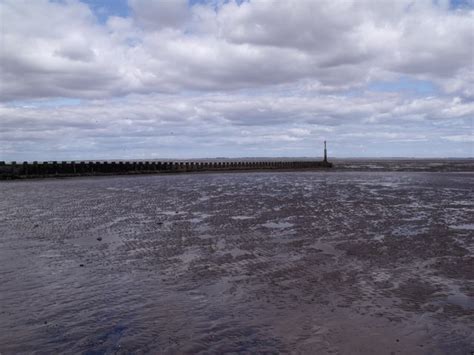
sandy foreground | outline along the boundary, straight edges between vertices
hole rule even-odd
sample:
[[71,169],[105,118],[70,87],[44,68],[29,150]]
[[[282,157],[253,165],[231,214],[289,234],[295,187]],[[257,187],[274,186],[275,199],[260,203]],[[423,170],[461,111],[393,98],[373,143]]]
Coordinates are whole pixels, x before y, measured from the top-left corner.
[[316,354],[469,354],[474,350],[474,173],[450,172],[266,172],[89,178],[4,182],[0,186],[0,353],[157,353],[286,352]]

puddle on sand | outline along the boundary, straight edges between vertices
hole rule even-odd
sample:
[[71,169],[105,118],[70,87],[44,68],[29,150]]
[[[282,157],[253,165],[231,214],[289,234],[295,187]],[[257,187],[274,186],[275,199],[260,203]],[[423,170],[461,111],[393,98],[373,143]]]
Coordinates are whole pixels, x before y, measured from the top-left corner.
[[212,215],[204,213],[194,213],[194,217],[188,219],[188,221],[194,224],[198,224],[203,222],[204,221],[208,218],[212,216]]
[[385,235],[381,234],[375,236],[374,235],[373,240],[380,242],[384,240],[385,239]]
[[245,220],[252,219],[255,217],[242,215],[240,216],[232,216],[231,218],[235,220]]
[[226,250],[225,252],[230,253],[234,258],[237,257],[248,254],[249,253],[245,251],[235,247],[236,248],[231,248]]
[[467,310],[474,310],[474,297],[470,297],[460,290],[460,287],[456,285],[452,285],[449,294],[446,298],[446,302],[449,303],[459,306],[464,309]]
[[393,235],[402,237],[406,236],[411,237],[419,235],[427,232],[429,228],[422,228],[415,226],[400,226],[396,228],[392,231]]
[[453,229],[464,230],[474,230],[474,224],[461,224],[459,225],[450,225],[449,227]]
[[188,264],[194,261],[199,259],[202,255],[201,251],[197,248],[191,248],[193,249],[188,249],[183,253],[179,255],[179,259],[185,264]]

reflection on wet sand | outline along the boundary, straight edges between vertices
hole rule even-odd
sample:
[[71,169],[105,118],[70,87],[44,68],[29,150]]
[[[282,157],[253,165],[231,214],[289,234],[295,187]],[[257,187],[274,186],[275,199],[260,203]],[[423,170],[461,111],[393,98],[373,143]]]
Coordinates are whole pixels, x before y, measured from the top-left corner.
[[160,176],[119,177],[1,183],[0,223],[0,350],[2,354],[38,351],[42,353],[73,352],[123,353],[136,352],[192,353],[247,352],[358,353],[465,354],[473,350],[474,292],[472,219],[474,175],[456,173],[361,172],[270,172]]

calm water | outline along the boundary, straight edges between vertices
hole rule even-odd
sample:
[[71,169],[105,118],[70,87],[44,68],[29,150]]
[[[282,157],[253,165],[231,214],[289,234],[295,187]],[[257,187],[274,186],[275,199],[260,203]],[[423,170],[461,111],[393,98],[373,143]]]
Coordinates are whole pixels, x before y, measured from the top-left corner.
[[360,172],[267,172],[94,178],[8,182],[0,183],[0,353],[130,353],[236,352],[375,353],[465,354],[474,350],[474,273],[473,269],[474,203],[474,173]]

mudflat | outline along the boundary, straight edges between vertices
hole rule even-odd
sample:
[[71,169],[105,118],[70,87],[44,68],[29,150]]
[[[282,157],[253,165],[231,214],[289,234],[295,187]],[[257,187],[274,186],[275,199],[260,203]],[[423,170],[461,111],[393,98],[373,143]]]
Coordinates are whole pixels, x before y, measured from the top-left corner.
[[293,352],[317,354],[469,354],[474,348],[474,172],[432,172],[315,171],[311,172],[264,172],[89,178],[2,182],[0,189],[0,353],[148,353]]

